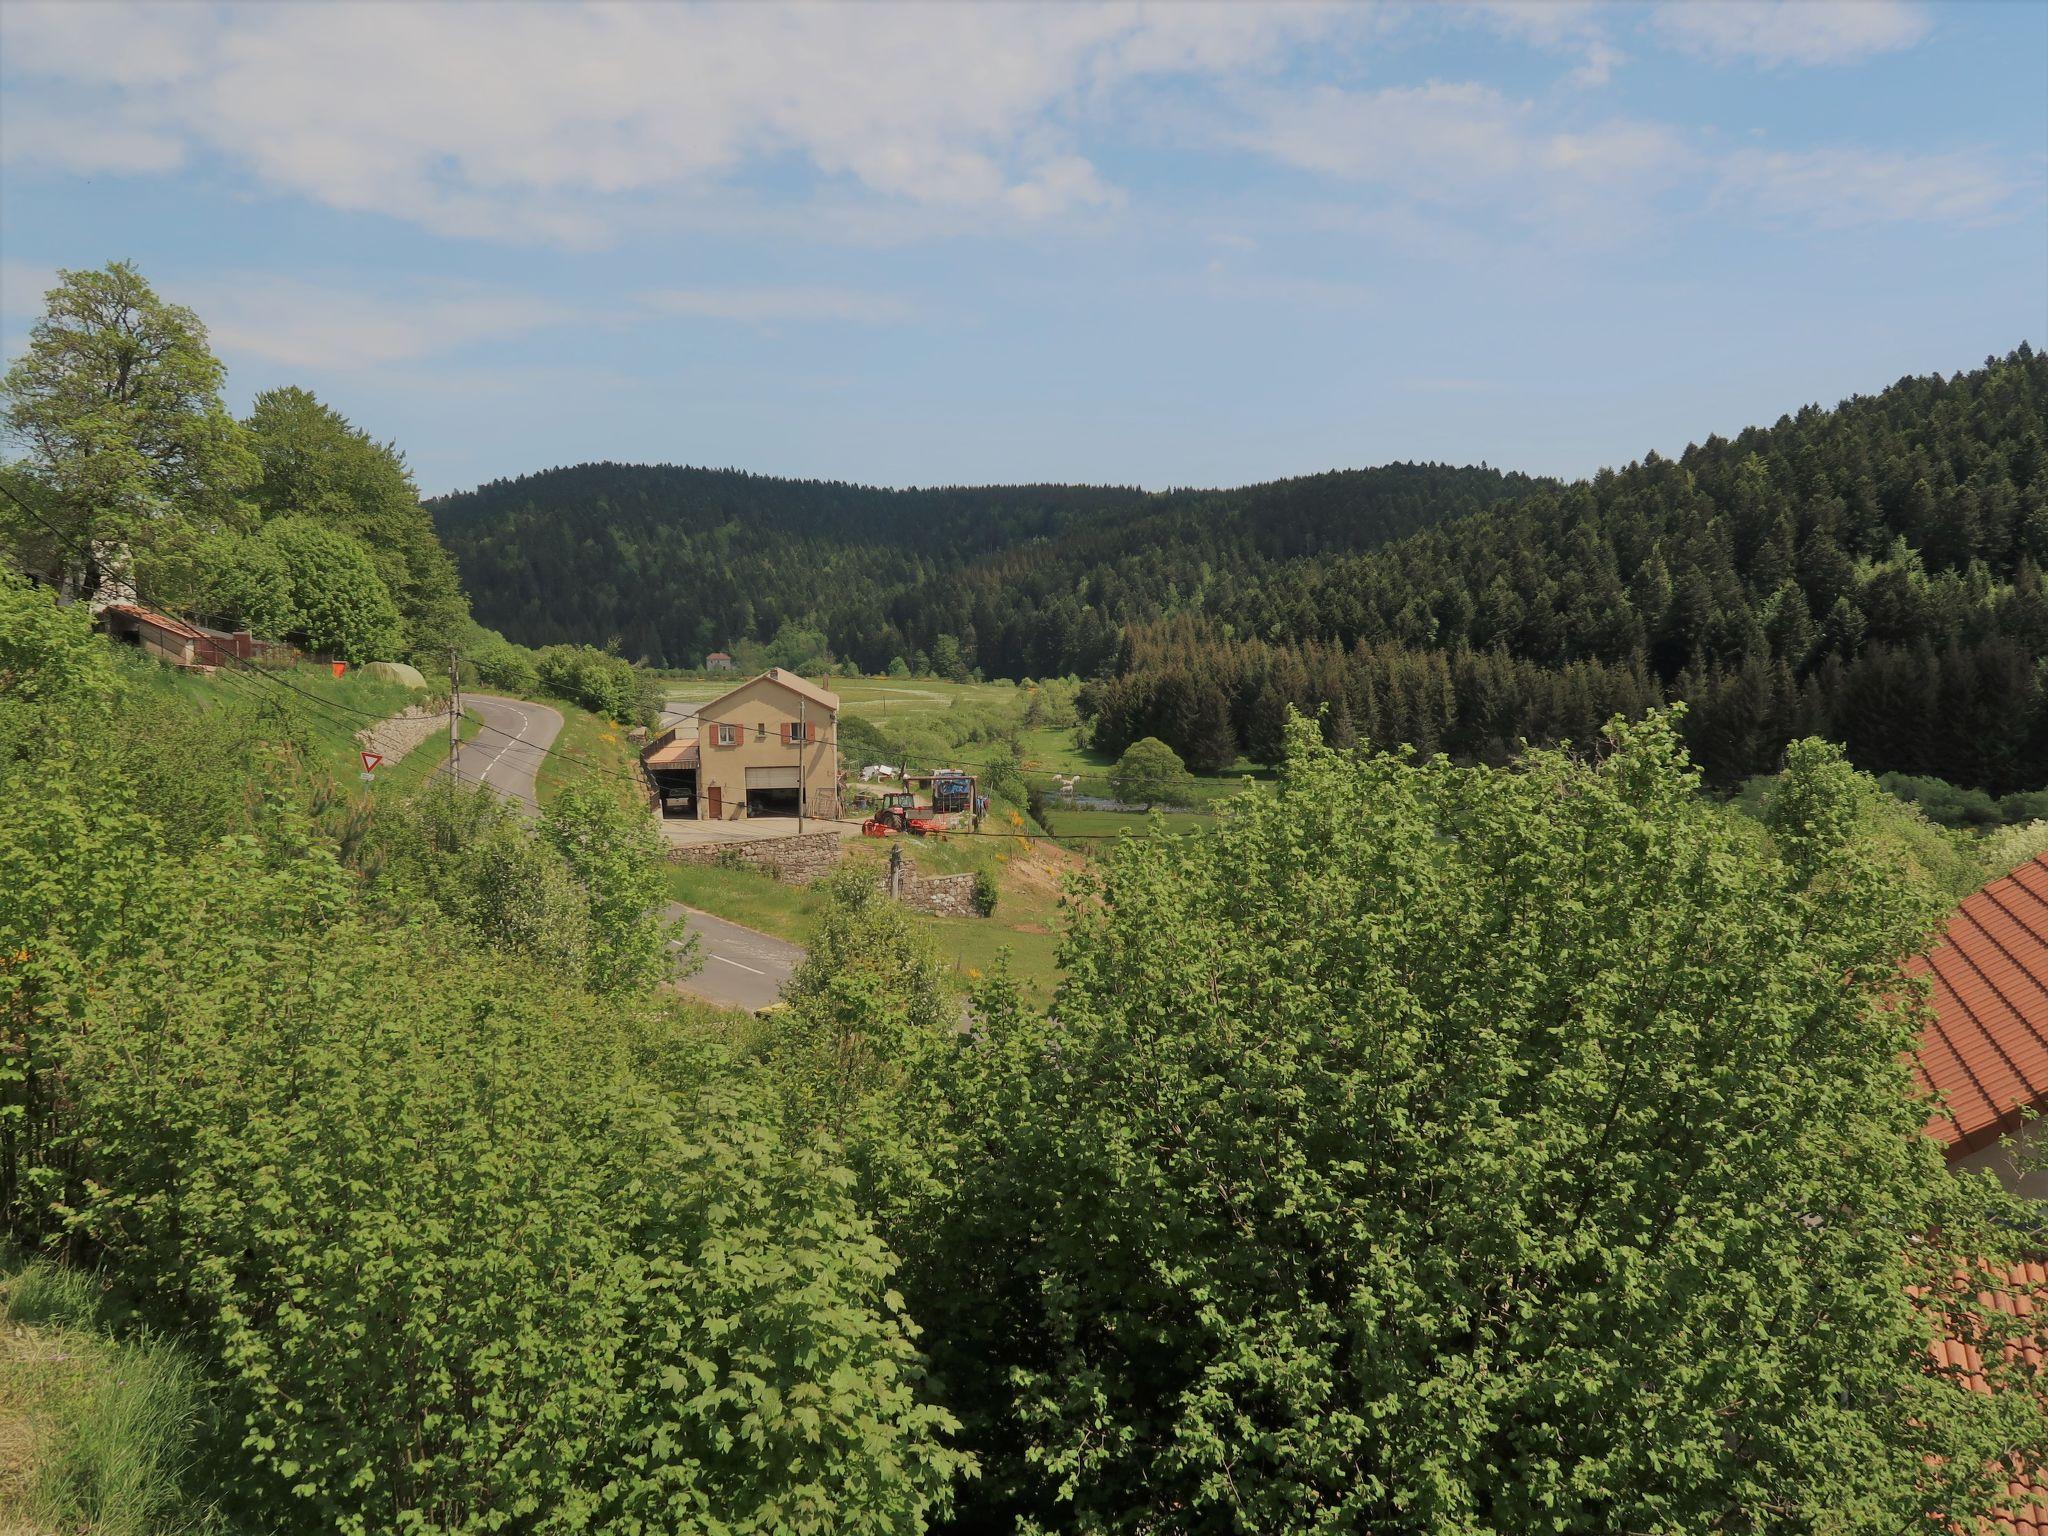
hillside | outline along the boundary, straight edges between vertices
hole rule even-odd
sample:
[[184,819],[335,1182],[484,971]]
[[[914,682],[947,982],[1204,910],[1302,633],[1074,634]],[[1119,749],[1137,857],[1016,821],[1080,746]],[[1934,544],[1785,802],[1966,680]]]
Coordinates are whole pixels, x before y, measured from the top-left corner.
[[1688,745],[1724,783],[1776,768],[1786,741],[1815,733],[1843,742],[1861,768],[1931,775],[2001,793],[2040,786],[2048,759],[2048,702],[2039,661],[2048,651],[2048,607],[2040,577],[2048,556],[2048,359],[2025,346],[1968,374],[1904,379],[1887,390],[1691,447],[1675,461],[1656,457],[1350,558],[1297,560],[1189,618],[1134,634],[1118,679],[1092,691],[1099,747],[1114,752],[1135,735],[1159,734],[1193,760],[1244,748],[1263,760],[1276,755],[1286,707],[1326,711],[1326,733],[1502,761],[1519,739],[1590,741],[1606,717],[1685,699]]
[[786,622],[822,630],[834,653],[873,673],[954,637],[970,663],[996,676],[1092,673],[1115,658],[1121,627],[1208,604],[1290,561],[1359,551],[1533,492],[1537,482],[1491,470],[1415,464],[1333,473],[1228,491],[1150,493],[1116,487],[1040,486],[888,490],[685,467],[588,464],[502,481],[431,504],[480,621],[525,644],[616,639],[625,655],[671,666],[697,665],[707,651],[773,635]]

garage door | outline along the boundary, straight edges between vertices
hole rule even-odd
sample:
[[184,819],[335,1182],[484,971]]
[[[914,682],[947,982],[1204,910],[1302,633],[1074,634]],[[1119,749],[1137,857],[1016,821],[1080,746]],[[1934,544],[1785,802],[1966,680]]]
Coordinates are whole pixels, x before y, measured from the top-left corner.
[[796,766],[750,767],[746,769],[746,788],[750,791],[756,790],[779,789],[795,790],[800,787],[799,770]]

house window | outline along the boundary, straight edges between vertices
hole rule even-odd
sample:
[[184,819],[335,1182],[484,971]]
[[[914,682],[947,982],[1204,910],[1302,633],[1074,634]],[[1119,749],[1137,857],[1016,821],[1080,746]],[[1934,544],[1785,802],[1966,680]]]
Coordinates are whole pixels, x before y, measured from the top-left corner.
[[716,728],[716,745],[721,746],[738,746],[740,728],[733,724],[717,724]]
[[784,729],[784,740],[786,744],[795,745],[804,743],[808,738],[805,722],[786,722]]

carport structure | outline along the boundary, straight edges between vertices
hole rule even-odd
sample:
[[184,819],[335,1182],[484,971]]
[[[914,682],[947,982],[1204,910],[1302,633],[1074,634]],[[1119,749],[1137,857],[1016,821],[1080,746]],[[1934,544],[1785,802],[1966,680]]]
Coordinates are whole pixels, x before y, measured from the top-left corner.
[[661,812],[665,816],[696,817],[697,811],[699,752],[696,737],[678,737],[672,729],[656,738],[642,754],[642,763],[659,798]]

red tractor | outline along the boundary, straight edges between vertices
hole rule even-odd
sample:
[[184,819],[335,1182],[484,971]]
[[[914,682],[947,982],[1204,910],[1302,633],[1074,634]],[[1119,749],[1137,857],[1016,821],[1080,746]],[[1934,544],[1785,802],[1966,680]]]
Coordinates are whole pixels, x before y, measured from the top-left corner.
[[922,836],[945,831],[949,821],[930,806],[919,805],[914,794],[907,792],[893,792],[886,795],[882,804],[863,825],[864,834],[870,836],[886,836],[901,832]]

